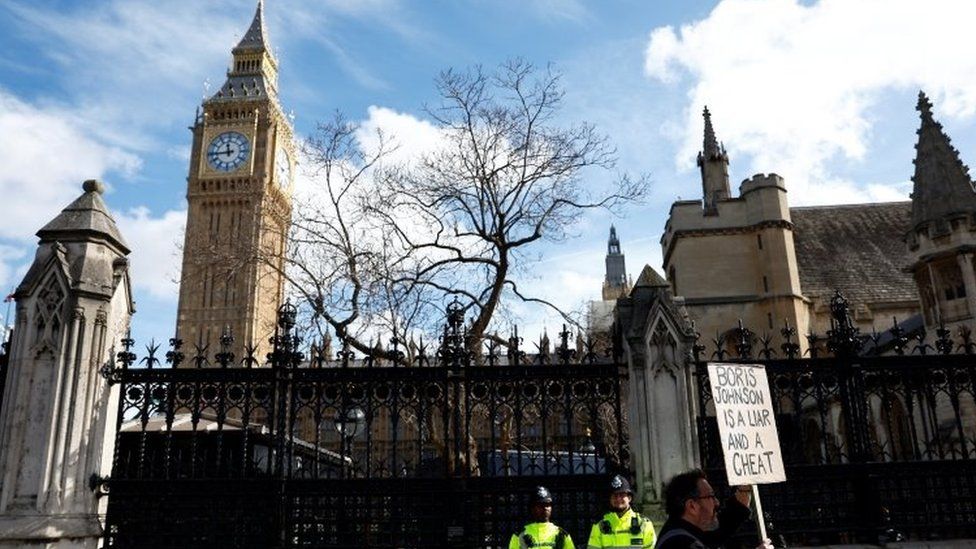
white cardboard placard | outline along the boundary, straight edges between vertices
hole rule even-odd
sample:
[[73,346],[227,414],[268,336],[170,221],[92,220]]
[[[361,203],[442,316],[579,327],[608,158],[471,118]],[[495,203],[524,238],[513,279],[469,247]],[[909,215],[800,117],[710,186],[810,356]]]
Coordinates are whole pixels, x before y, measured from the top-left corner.
[[782,482],[786,480],[766,371],[763,365],[747,364],[708,363],[709,378],[729,484],[731,486]]

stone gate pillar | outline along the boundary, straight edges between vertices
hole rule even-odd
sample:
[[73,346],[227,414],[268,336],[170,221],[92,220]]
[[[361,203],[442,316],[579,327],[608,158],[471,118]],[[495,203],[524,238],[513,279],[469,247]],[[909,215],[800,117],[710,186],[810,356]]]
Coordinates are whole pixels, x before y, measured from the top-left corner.
[[695,421],[697,414],[696,384],[693,375],[692,347],[694,343],[694,331],[681,301],[674,298],[668,283],[649,266],[645,267],[629,297],[617,300],[616,321],[622,339],[629,372],[629,388],[628,411],[632,453],[640,502],[645,513],[655,514],[651,510],[661,502],[663,484],[672,476],[698,465],[698,448]]
[[84,193],[37,233],[40,240],[34,262],[16,292],[16,319],[11,345],[5,392],[0,410],[0,548],[95,549],[102,531],[99,502],[89,485],[92,474],[107,476],[111,467],[118,395],[99,374],[100,367],[112,358],[114,344],[127,329],[133,309],[127,265],[128,248],[102,200],[103,184],[93,180],[84,182]]

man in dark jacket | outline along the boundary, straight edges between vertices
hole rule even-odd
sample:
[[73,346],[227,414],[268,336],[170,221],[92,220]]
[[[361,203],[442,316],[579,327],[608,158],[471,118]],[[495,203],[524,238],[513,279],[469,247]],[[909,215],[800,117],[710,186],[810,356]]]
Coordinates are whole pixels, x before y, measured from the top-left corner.
[[[733,494],[727,501],[724,506],[720,506],[719,501],[704,472],[696,469],[674,476],[665,488],[664,495],[668,518],[658,536],[655,549],[717,549],[723,547],[750,515],[751,486],[737,486]],[[767,539],[756,549],[773,549]]]

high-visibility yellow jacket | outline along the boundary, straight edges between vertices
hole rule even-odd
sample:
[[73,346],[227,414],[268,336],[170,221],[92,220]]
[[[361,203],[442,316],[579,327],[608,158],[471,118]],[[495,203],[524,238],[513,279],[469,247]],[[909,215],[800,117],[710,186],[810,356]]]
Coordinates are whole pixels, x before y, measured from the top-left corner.
[[540,548],[563,549],[575,549],[572,539],[567,532],[550,522],[534,522],[526,525],[521,532],[515,534],[510,538],[509,549],[525,549]]
[[650,548],[654,546],[656,537],[652,522],[648,519],[643,517],[629,508],[622,516],[618,516],[616,512],[607,513],[600,521],[593,525],[586,549],[609,549]]

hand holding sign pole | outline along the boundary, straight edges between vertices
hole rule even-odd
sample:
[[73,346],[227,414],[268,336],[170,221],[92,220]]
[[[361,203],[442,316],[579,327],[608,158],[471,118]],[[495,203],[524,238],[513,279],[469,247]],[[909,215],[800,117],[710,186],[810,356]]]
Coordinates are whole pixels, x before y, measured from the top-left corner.
[[762,539],[767,539],[765,524],[757,485],[786,481],[766,371],[762,365],[744,364],[708,363],[709,377],[729,485],[752,485],[753,497]]

